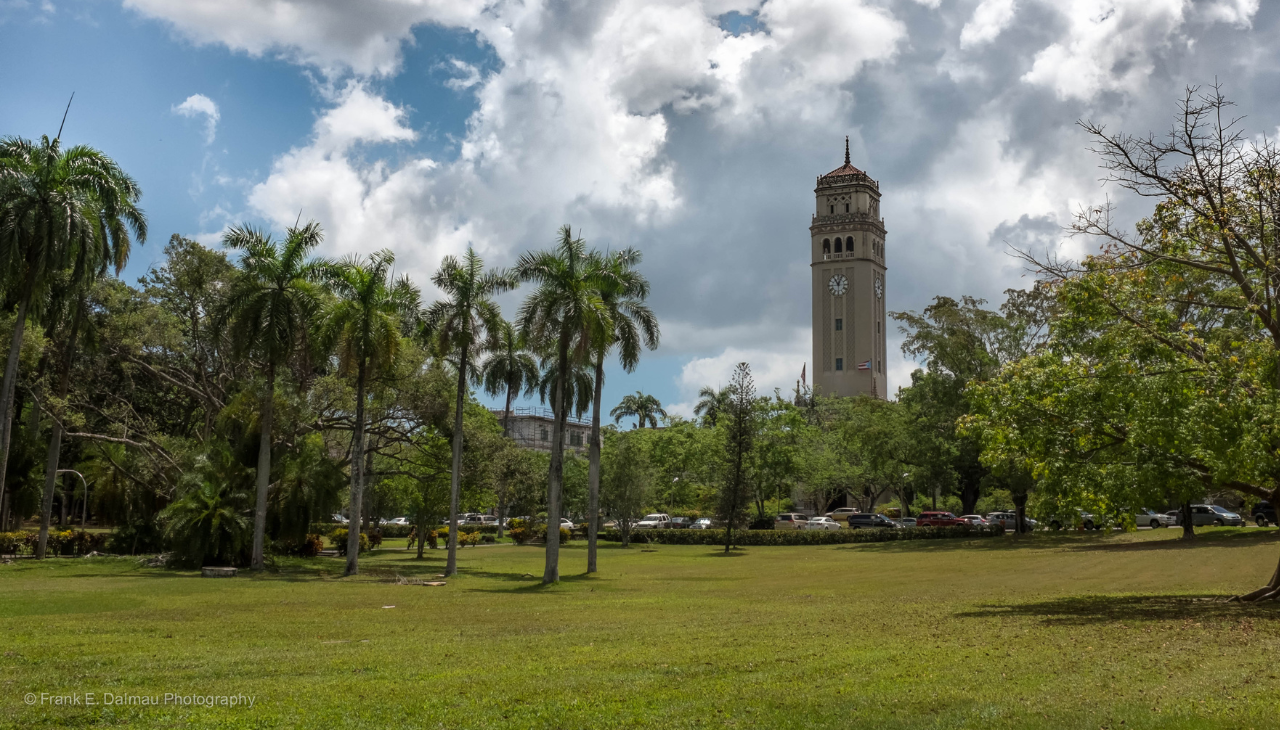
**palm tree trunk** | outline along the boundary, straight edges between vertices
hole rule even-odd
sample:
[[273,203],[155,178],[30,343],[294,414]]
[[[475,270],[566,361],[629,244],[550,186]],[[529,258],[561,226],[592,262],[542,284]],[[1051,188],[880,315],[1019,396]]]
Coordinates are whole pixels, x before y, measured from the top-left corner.
[[14,416],[12,411],[19,360],[23,339],[26,317],[31,297],[31,287],[29,286],[19,304],[3,379],[0,385],[0,497],[6,494],[6,477]]
[[[498,514],[497,539],[502,540],[504,531],[503,521],[505,517],[507,489],[508,487],[504,476],[498,486]],[[515,387],[509,383],[507,390],[502,422],[504,438],[510,438],[510,423],[511,407],[515,394]]]
[[587,573],[597,572],[597,534],[599,518],[599,492],[601,465],[601,452],[600,429],[603,373],[603,351],[596,358],[594,391],[589,451],[588,494],[588,550]]
[[[43,559],[46,555],[47,540],[51,519],[52,502],[56,485],[57,471],[60,454],[61,442],[64,430],[60,419],[54,417],[47,458],[44,491],[42,500],[41,519],[36,555],[37,559]],[[74,351],[80,323],[83,302],[78,300],[76,311],[62,360],[58,389],[58,400],[65,399],[69,386],[72,355]]]
[[457,519],[460,491],[460,479],[463,443],[463,413],[466,390],[467,345],[463,344],[460,351],[458,381],[455,405],[454,431],[452,441],[452,458],[448,550],[445,574],[447,578],[457,574],[456,556],[458,538]]
[[365,375],[367,359],[361,356],[357,374],[355,429],[353,436],[351,460],[351,480],[348,531],[348,548],[345,575],[349,576],[358,574],[358,557],[360,542],[360,523],[363,494],[364,438]]
[[563,468],[563,436],[568,404],[566,383],[569,366],[569,332],[564,328],[559,337],[557,359],[557,373],[553,401],[553,426],[548,486],[546,555],[543,580],[544,584],[558,582],[559,578],[558,566],[560,518],[560,505]]
[[269,361],[267,365],[267,386],[261,408],[260,441],[257,469],[256,498],[251,570],[261,570],[265,568],[264,559],[265,535],[268,489],[271,465],[272,428],[274,404],[275,363]]

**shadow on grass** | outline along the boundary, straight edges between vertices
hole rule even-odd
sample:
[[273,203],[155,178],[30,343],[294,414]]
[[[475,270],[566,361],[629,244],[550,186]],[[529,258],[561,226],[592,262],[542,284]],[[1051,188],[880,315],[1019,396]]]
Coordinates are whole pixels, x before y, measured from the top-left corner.
[[1182,550],[1200,548],[1246,548],[1271,545],[1280,547],[1280,532],[1273,530],[1246,530],[1239,528],[1221,528],[1198,533],[1193,540],[1181,540],[1181,528],[1170,531],[1169,537],[1137,541],[1115,542],[1095,542],[1070,546],[1073,551],[1100,551],[1115,552],[1161,550]]
[[[507,588],[467,588],[467,592],[494,593],[535,593],[550,589],[557,584],[550,584],[542,583],[540,576],[533,576],[527,573],[517,575],[513,573],[495,573],[479,571],[459,571],[464,573],[469,577],[481,577],[511,582],[519,582],[523,585]],[[585,584],[595,582],[600,579],[595,575],[584,573],[560,577],[558,584]]]
[[1124,621],[1164,621],[1171,620],[1231,622],[1246,618],[1280,618],[1280,603],[1270,602],[1255,604],[1227,603],[1228,595],[1104,595],[1074,596],[1032,603],[1004,604],[984,604],[973,610],[953,614],[957,618],[985,618],[1016,617],[1038,619],[1045,625],[1086,625]]
[[1202,529],[1193,541],[1182,541],[1180,530],[1162,530],[1159,537],[1148,537],[1152,532],[1133,533],[1078,531],[1040,532],[1019,536],[1009,534],[997,537],[973,538],[949,538],[861,543],[837,545],[835,549],[892,552],[933,552],[959,550],[1004,551],[1019,550],[1115,551],[1178,550],[1202,548],[1243,548],[1272,545],[1280,547],[1280,531],[1272,529],[1214,528]]

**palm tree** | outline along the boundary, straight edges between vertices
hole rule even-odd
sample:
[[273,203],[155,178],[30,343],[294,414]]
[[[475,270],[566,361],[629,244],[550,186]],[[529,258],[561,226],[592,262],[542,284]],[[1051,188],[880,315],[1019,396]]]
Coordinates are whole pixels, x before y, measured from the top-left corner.
[[390,274],[395,255],[387,249],[372,253],[365,261],[353,255],[330,267],[326,277],[330,288],[337,298],[323,315],[322,341],[336,348],[340,373],[355,377],[355,419],[351,449],[350,527],[345,575],[357,575],[365,458],[365,399],[370,378],[389,370],[399,352],[402,326],[409,324],[418,314],[419,292],[406,278],[392,279]]
[[704,386],[698,393],[699,399],[694,409],[695,414],[702,417],[706,425],[715,428],[719,416],[727,410],[732,398],[732,391],[728,386],[717,391],[709,386]]
[[[508,322],[503,320],[492,334],[488,348],[491,353],[484,364],[476,373],[476,379],[486,393],[494,397],[505,393],[505,401],[502,420],[504,437],[510,438],[510,418],[513,399],[522,392],[527,397],[532,394],[539,376],[538,365],[521,334]],[[498,493],[498,538],[502,539],[507,493],[505,481],[500,478]]]
[[667,414],[662,408],[659,400],[653,396],[638,391],[633,395],[624,396],[621,402],[610,413],[616,423],[625,417],[637,417],[637,428],[643,428],[647,425],[657,428],[659,415],[664,418]]
[[522,391],[525,397],[532,395],[540,377],[539,366],[521,333],[508,322],[502,321],[492,334],[492,339],[488,347],[490,354],[483,365],[477,372],[477,380],[487,394],[495,397],[505,394],[505,403],[502,422],[504,436],[510,437],[509,418],[513,401]]
[[229,333],[233,353],[238,357],[255,356],[265,367],[266,386],[262,397],[251,566],[255,570],[263,570],[268,490],[272,463],[271,454],[276,371],[299,347],[319,306],[318,290],[314,284],[328,268],[328,261],[307,258],[308,253],[322,242],[323,234],[318,223],[312,221],[304,226],[287,228],[284,241],[277,243],[271,236],[249,226],[233,227],[223,237],[223,246],[244,251],[240,264],[240,273],[231,286],[224,309],[217,318],[218,329]]
[[641,253],[629,248],[607,256],[602,274],[601,298],[609,312],[612,327],[604,331],[593,352],[594,367],[591,429],[589,451],[588,490],[588,573],[597,572],[597,529],[598,525],[601,446],[600,437],[601,405],[605,357],[616,344],[623,369],[632,372],[638,363],[642,346],[656,350],[660,337],[658,322],[651,310],[643,303],[649,292],[648,281],[633,268],[641,261]]
[[543,583],[558,582],[560,500],[563,474],[563,436],[569,405],[564,381],[570,372],[572,363],[584,361],[599,333],[611,327],[607,309],[600,297],[599,256],[588,251],[584,240],[573,237],[569,226],[562,226],[558,241],[551,250],[525,253],[518,260],[515,271],[518,280],[537,283],[537,287],[522,304],[518,319],[522,331],[530,342],[554,344],[557,386],[551,389],[554,418],[548,484],[547,519],[547,546]]
[[424,337],[435,340],[442,352],[449,353],[456,350],[458,358],[458,372],[452,452],[448,553],[445,576],[456,575],[457,523],[463,444],[463,412],[466,398],[469,360],[473,348],[478,348],[483,338],[496,331],[502,322],[498,306],[492,301],[492,297],[514,287],[514,282],[506,274],[492,270],[485,273],[482,259],[469,247],[461,261],[449,255],[444,258],[432,281],[444,294],[446,298],[435,302],[425,314],[423,330]]
[[568,377],[563,381],[567,391],[564,401],[556,397],[561,381],[556,363],[553,358],[544,358],[540,363],[542,371],[536,386],[541,402],[550,404],[554,415],[562,403],[575,418],[581,418],[582,414],[591,406],[593,389],[591,369],[581,362],[571,362]]
[[45,136],[39,144],[17,137],[0,138],[0,272],[17,302],[17,313],[0,392],[0,500],[4,495],[13,417],[14,392],[25,326],[32,304],[44,291],[55,273],[70,269],[72,285],[81,285],[103,273],[109,264],[119,273],[127,262],[131,248],[130,231],[140,244],[146,241],[147,219],[137,204],[142,192],[137,184],[113,160],[94,148],[78,145],[62,150],[59,137],[51,141]]

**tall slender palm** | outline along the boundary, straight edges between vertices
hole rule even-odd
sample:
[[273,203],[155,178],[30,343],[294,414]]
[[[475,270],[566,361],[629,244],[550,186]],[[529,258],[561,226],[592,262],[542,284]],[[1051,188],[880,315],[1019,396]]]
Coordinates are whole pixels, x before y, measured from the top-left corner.
[[424,317],[423,334],[429,340],[435,340],[442,353],[457,353],[458,372],[452,452],[448,553],[445,575],[456,575],[457,523],[463,444],[463,411],[468,390],[467,381],[471,355],[476,354],[484,339],[503,324],[498,306],[492,301],[492,297],[514,287],[512,279],[504,273],[493,270],[485,272],[482,259],[469,246],[461,261],[446,255],[432,280],[446,297],[430,306]]
[[550,250],[524,253],[517,262],[515,273],[519,281],[534,282],[537,288],[522,302],[518,318],[521,329],[531,342],[553,344],[558,384],[552,391],[554,419],[549,470],[547,509],[547,543],[543,583],[558,582],[560,500],[563,475],[563,435],[569,407],[566,388],[562,385],[574,362],[583,362],[599,332],[610,327],[608,311],[600,296],[599,255],[589,252],[584,240],[573,237],[570,226],[562,226],[557,243]]
[[720,415],[726,411],[732,399],[732,392],[730,388],[726,387],[717,390],[705,385],[698,393],[699,399],[694,408],[694,413],[702,417],[706,425],[714,427]]
[[522,394],[527,397],[532,395],[540,377],[539,366],[521,333],[508,322],[502,321],[492,334],[488,348],[490,353],[481,368],[476,371],[478,381],[488,395],[496,397],[504,394],[505,400],[502,423],[504,436],[510,437],[509,418],[514,399]]
[[616,423],[625,417],[637,417],[637,428],[644,428],[647,424],[652,427],[657,427],[659,415],[664,418],[667,414],[663,409],[659,400],[653,396],[638,391],[633,395],[624,396],[621,402],[610,413]]
[[72,282],[78,284],[104,273],[109,264],[117,273],[126,265],[131,249],[130,231],[140,244],[146,241],[147,219],[137,203],[141,196],[139,185],[110,158],[92,147],[77,145],[63,151],[59,138],[42,137],[39,144],[17,137],[0,138],[0,273],[17,303],[17,313],[0,392],[0,499],[5,489],[18,361],[26,323],[34,299],[44,291],[54,273],[70,269]]
[[638,363],[642,348],[656,349],[661,337],[656,316],[644,303],[649,291],[648,281],[634,268],[641,260],[640,252],[629,248],[606,256],[600,292],[602,300],[609,311],[612,327],[602,331],[593,353],[594,367],[592,407],[592,421],[589,450],[588,489],[588,573],[597,572],[597,531],[598,527],[601,445],[600,438],[601,404],[605,357],[616,345],[620,361],[625,371],[632,372]]
[[228,333],[233,353],[239,357],[252,356],[264,366],[266,379],[261,408],[251,566],[255,570],[263,569],[268,490],[272,462],[271,454],[276,372],[301,345],[317,311],[319,303],[317,282],[327,270],[328,261],[308,258],[308,254],[323,241],[323,234],[318,223],[311,221],[306,225],[287,228],[284,241],[277,242],[271,236],[249,226],[233,227],[223,237],[223,246],[243,251],[239,274],[232,284],[224,310],[217,315],[218,328]]
[[[547,357],[541,361],[542,372],[537,383],[536,388],[541,401],[551,405],[554,415],[563,403],[575,418],[579,418],[592,404],[593,383],[590,366],[580,362],[571,362],[568,377],[562,381],[559,376],[559,372],[555,358]],[[562,382],[567,390],[565,399],[557,398],[557,391]]]
[[[510,419],[513,400],[522,392],[526,397],[532,394],[539,375],[538,365],[520,332],[504,319],[492,334],[488,347],[490,354],[480,369],[476,371],[476,380],[490,396],[505,395],[505,400],[502,421],[504,437],[510,438]],[[502,537],[506,506],[507,489],[503,478],[499,476],[498,501],[498,539]]]
[[326,277],[329,287],[337,297],[323,315],[322,341],[336,349],[340,373],[355,377],[356,392],[354,422],[350,463],[351,473],[349,529],[346,575],[358,574],[359,532],[363,495],[365,460],[365,400],[370,379],[390,370],[400,349],[402,328],[412,325],[419,309],[419,292],[406,278],[393,279],[391,270],[395,255],[387,249],[372,253],[365,261],[353,255],[330,266]]

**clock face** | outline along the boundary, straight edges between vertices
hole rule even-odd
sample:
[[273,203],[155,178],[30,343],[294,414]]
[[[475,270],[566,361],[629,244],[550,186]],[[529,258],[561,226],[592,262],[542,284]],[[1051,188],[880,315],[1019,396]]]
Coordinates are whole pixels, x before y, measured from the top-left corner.
[[883,281],[877,277],[874,285],[876,298],[880,300],[883,296]]
[[828,286],[831,293],[836,296],[841,296],[846,293],[848,286],[848,279],[843,275],[837,274],[830,279]]

